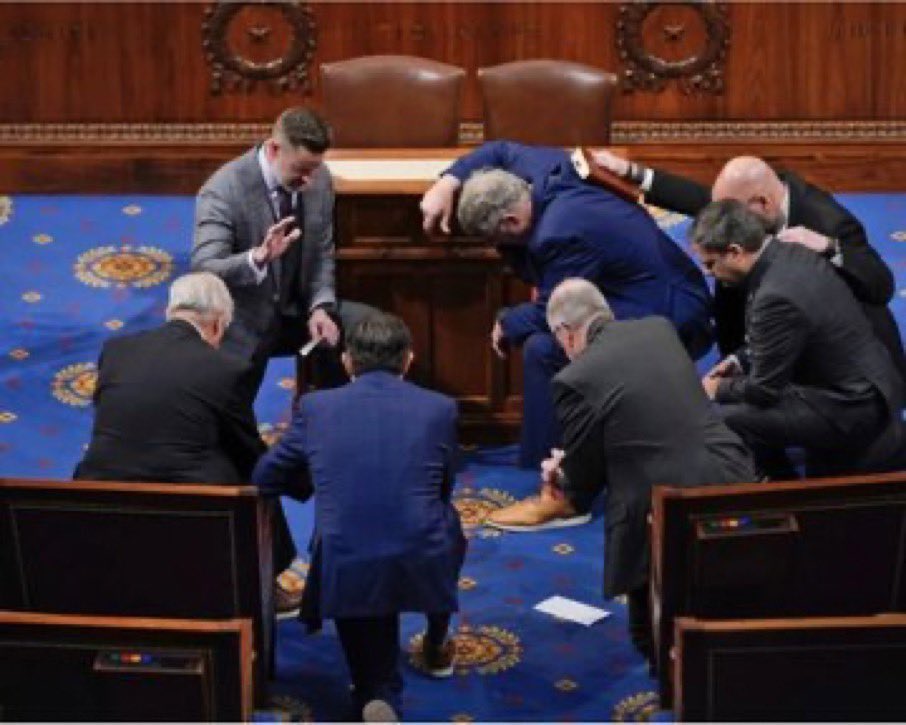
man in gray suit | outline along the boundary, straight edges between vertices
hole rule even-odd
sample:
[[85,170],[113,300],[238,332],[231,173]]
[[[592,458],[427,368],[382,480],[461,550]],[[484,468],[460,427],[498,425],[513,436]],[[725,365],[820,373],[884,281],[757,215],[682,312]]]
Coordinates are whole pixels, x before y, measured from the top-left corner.
[[558,419],[563,429],[563,451],[543,463],[543,498],[563,500],[567,511],[588,510],[594,497],[606,489],[604,597],[628,594],[630,635],[637,648],[650,659],[652,652],[648,590],[649,557],[648,516],[653,485],[661,484],[683,486],[754,481],[756,476],[749,452],[740,439],[719,419],[703,391],[695,368],[669,321],[658,316],[617,322],[600,291],[585,279],[567,279],[554,290],[547,305],[547,322],[571,362],[552,380],[553,394]]
[[235,319],[223,342],[223,349],[252,362],[246,390],[254,399],[270,357],[292,354],[311,339],[334,354],[322,355],[322,363],[332,368],[328,376],[342,381],[336,349],[340,340],[340,320],[350,324],[364,313],[363,306],[348,302],[339,306],[335,292],[335,269],[333,227],[334,193],[331,176],[322,159],[330,143],[329,127],[315,113],[303,108],[289,108],[279,116],[268,139],[222,167],[207,180],[197,195],[192,269],[214,272],[226,282],[236,303]]
[[[309,340],[319,341],[318,363],[323,381],[336,385],[346,380],[339,361],[340,321],[348,328],[371,307],[348,302],[339,306],[335,292],[333,224],[334,192],[330,173],[323,163],[323,156],[330,144],[330,131],[322,119],[305,108],[289,108],[279,116],[268,139],[222,167],[207,180],[197,195],[191,269],[209,271],[224,279],[235,301],[235,315],[220,348],[251,363],[240,383],[240,395],[253,402],[271,357],[293,354]],[[287,568],[278,579],[277,604],[281,613],[289,614],[296,610],[301,596],[301,579]],[[294,550],[284,516],[278,516],[274,533],[284,546]]]

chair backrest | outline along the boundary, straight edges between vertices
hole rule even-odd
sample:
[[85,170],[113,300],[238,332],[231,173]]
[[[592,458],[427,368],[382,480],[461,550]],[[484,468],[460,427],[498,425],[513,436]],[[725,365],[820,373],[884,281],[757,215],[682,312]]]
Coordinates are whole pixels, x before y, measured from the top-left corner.
[[255,696],[263,696],[273,643],[273,584],[270,503],[259,497],[255,487],[117,482],[65,481],[0,478],[0,561],[0,609],[73,615],[214,619],[249,618],[253,623],[256,657]]
[[906,670],[906,614],[883,614],[864,617],[759,619],[709,621],[692,618],[676,619],[676,651],[673,665],[676,690],[673,712],[680,722],[808,721],[818,719],[841,722],[906,721],[906,699],[903,695],[903,674]]
[[670,656],[676,616],[721,620],[793,617],[832,617],[872,615],[884,612],[906,612],[906,574],[902,548],[906,537],[906,472],[829,479],[697,487],[655,486],[652,496],[652,552],[651,585],[654,635],[662,704],[670,702]]
[[484,135],[486,140],[504,139],[531,144],[568,146],[581,145],[609,145],[613,98],[618,77],[601,69],[574,62],[545,59],[535,59],[511,62],[479,69],[478,74],[484,108]]
[[333,131],[333,143],[336,147],[359,148],[387,147],[392,148],[457,146],[461,91],[465,72],[462,68],[425,58],[400,55],[374,55],[321,64],[321,84],[325,116]]
[[252,713],[251,670],[252,626],[248,618],[211,621],[63,615],[0,611],[0,716],[5,721],[249,721]]

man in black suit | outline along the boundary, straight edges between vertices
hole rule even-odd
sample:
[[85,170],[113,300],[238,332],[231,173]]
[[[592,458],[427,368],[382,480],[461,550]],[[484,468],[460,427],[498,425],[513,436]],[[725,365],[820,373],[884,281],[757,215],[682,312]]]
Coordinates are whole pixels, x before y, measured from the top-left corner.
[[[246,484],[257,459],[265,451],[250,402],[239,394],[241,381],[249,365],[217,349],[232,318],[234,304],[224,283],[212,273],[194,273],[175,279],[170,289],[166,324],[156,329],[107,340],[101,352],[94,400],[95,418],[90,444],[73,477],[79,479],[185,483]],[[282,571],[290,565],[296,553],[280,507],[275,522],[275,571]],[[278,587],[276,597],[279,610],[297,609],[301,592],[286,592]]]
[[557,416],[562,426],[564,449],[543,463],[544,486],[541,497],[564,498],[574,510],[589,510],[592,498],[606,489],[604,597],[628,594],[630,635],[638,649],[650,659],[652,649],[647,585],[649,566],[648,519],[652,485],[663,484],[690,486],[756,480],[751,458],[742,441],[720,421],[703,393],[695,367],[668,320],[658,317],[616,322],[607,303],[595,286],[582,279],[568,279],[553,291],[547,307],[547,322],[571,362],[552,381]]
[[826,475],[885,470],[895,467],[904,445],[901,428],[902,385],[892,361],[868,323],[849,287],[827,259],[800,244],[782,244],[769,236],[764,220],[734,199],[709,203],[696,219],[691,231],[692,247],[707,271],[723,283],[741,289],[746,299],[746,346],[717,365],[702,381],[708,396],[722,404],[725,421],[750,444],[764,473],[774,478],[796,477],[784,449],[797,445],[805,449],[807,475]]
[[[724,166],[710,189],[686,178],[658,169],[651,169],[628,161],[606,151],[596,154],[596,159],[612,171],[637,182],[645,193],[646,202],[693,217],[712,200],[736,199],[767,221],[779,240],[802,245],[827,258],[861,304],[875,334],[888,350],[902,379],[906,382],[906,363],[901,336],[893,316],[887,306],[896,291],[892,272],[869,242],[863,225],[830,194],[789,172],[776,173],[763,159],[745,156],[732,159]],[[717,283],[715,290],[715,310],[718,344],[723,355],[729,354],[743,344],[745,297],[738,289]]]

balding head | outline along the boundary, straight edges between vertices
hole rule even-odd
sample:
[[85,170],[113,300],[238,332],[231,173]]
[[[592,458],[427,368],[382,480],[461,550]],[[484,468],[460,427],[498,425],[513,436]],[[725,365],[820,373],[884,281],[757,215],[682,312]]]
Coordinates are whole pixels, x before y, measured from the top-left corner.
[[786,192],[785,186],[771,167],[762,159],[750,156],[739,156],[728,161],[718,175],[712,187],[712,200],[717,201],[728,199],[735,199],[746,205],[749,209],[770,222],[773,231],[778,231],[786,221],[782,217],[783,202]]

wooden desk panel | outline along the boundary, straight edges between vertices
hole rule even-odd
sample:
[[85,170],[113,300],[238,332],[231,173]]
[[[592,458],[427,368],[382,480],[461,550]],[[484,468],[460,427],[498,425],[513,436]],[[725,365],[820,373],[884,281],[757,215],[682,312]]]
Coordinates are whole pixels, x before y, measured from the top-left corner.
[[415,382],[457,398],[460,409],[462,441],[472,443],[513,441],[521,420],[521,370],[517,351],[509,362],[497,360],[489,344],[489,333],[498,308],[528,299],[529,288],[506,273],[497,252],[482,241],[461,236],[428,238],[422,231],[418,205],[423,189],[407,193],[374,194],[372,189],[338,194],[336,211],[338,288],[342,297],[365,302],[402,316],[412,331],[416,357],[409,377]]

